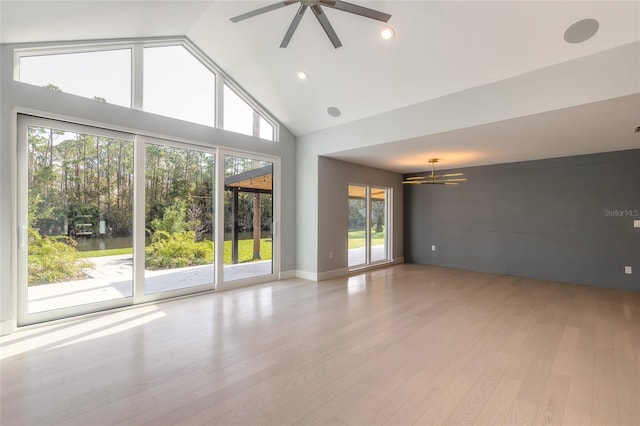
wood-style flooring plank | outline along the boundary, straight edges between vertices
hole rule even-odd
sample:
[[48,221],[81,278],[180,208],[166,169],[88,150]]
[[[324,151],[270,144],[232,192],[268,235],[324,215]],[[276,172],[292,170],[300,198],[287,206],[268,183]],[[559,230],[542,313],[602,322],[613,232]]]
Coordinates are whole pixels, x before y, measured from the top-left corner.
[[4,425],[172,425],[176,424],[273,425],[349,425],[472,424],[484,426],[505,424],[640,425],[640,293],[628,292],[444,268],[404,264],[317,283],[294,279],[146,305],[53,324],[28,328],[0,338],[0,424]]

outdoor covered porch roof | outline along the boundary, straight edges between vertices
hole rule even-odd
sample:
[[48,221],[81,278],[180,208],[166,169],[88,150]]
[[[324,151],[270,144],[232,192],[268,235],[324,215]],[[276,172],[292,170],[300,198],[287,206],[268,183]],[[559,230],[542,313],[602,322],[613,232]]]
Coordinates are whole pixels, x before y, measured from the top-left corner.
[[224,181],[225,189],[237,188],[242,192],[271,192],[273,187],[273,164],[268,165],[226,177]]
[[[349,185],[348,194],[349,198],[354,199],[365,199],[365,187],[357,185]],[[379,188],[371,187],[370,194],[371,198],[375,200],[384,200],[386,196],[386,188]]]

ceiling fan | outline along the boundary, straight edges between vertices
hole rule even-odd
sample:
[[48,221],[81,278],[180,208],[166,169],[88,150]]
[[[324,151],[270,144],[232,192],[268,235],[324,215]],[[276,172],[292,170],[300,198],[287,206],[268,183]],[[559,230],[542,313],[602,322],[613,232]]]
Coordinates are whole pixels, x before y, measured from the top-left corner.
[[435,163],[439,162],[439,159],[435,158],[427,160],[432,166],[432,170],[430,174],[425,176],[415,176],[407,177],[403,182],[403,184],[432,184],[455,185],[462,181],[466,181],[466,178],[461,178],[458,176],[463,176],[463,173],[453,173],[438,175],[435,174]]
[[280,45],[281,49],[287,47],[302,18],[306,11],[310,8],[314,14],[335,48],[340,48],[342,44],[322,8],[324,6],[338,10],[351,13],[376,20],[386,22],[390,19],[391,15],[375,10],[343,1],[337,0],[286,0],[263,7],[231,18],[231,21],[235,23],[258,15],[296,3],[300,3],[299,8],[290,25]]

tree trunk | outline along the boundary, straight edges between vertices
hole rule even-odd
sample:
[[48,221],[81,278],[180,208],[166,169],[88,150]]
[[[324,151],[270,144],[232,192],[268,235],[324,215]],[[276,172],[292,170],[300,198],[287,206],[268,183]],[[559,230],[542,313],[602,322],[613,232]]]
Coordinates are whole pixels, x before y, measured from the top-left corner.
[[83,160],[84,164],[83,169],[83,188],[82,193],[83,197],[83,201],[86,206],[87,202],[87,176],[88,172],[87,153],[87,142],[85,139],[83,142]]
[[49,167],[52,168],[53,166],[53,129],[50,129],[49,132],[49,140],[48,144],[49,158]]
[[110,148],[111,144],[111,139],[107,139],[106,160],[107,161],[106,168],[106,189],[107,187],[106,196],[106,215],[108,220],[110,219],[111,209],[111,166],[110,162],[111,156]]
[[118,155],[116,163],[116,205],[119,210],[122,206],[121,204],[122,184],[122,172],[121,168],[122,158],[122,142],[120,142],[119,145]]
[[100,137],[96,136],[96,181],[97,203],[97,208],[99,217],[99,221],[103,219],[103,216],[101,208],[100,177],[100,157],[99,142],[99,138]]

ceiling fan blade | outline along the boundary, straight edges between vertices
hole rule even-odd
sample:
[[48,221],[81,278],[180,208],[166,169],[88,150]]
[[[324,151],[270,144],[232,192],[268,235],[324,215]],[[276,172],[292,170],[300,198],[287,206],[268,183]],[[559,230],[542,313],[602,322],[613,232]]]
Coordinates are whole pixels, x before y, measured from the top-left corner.
[[385,13],[372,9],[350,3],[338,0],[320,0],[320,3],[325,6],[373,19],[384,22],[389,22],[387,21],[391,18],[390,14]]
[[282,48],[286,48],[288,45],[302,18],[304,14],[308,8],[308,6],[301,4],[288,29],[284,37],[280,46]]
[[311,8],[320,24],[331,41],[334,47],[338,48],[342,46],[342,44],[330,23],[319,4],[314,4]]
[[287,6],[294,3],[298,2],[300,0],[286,0],[288,1],[283,1],[260,8],[254,10],[234,17],[230,18],[231,21],[235,23],[261,14]]

